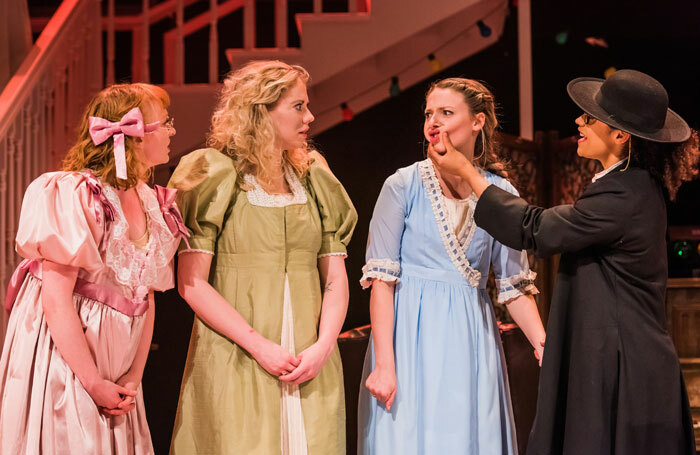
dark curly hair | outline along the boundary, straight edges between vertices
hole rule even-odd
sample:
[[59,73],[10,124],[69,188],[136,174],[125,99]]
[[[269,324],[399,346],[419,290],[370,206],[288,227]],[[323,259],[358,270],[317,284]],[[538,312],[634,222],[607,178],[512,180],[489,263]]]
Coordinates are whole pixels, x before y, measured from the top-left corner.
[[698,164],[700,160],[699,137],[697,131],[692,130],[690,138],[683,143],[658,143],[631,136],[631,154],[630,165],[646,169],[651,175],[656,180],[667,190],[670,200],[674,200],[681,185],[684,181],[690,181],[698,175]]

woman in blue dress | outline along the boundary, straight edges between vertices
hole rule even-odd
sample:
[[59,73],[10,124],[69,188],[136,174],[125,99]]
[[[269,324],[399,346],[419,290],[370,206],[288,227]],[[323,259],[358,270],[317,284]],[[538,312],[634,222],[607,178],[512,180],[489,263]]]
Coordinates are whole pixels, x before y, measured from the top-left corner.
[[[398,170],[386,180],[374,209],[362,282],[364,287],[372,286],[370,305],[372,335],[363,371],[365,387],[360,391],[358,448],[360,454],[512,454],[516,452],[514,427],[499,332],[486,286],[489,269],[492,264],[498,290],[498,301],[506,303],[511,314],[541,357],[545,335],[533,296],[538,292],[534,284],[535,273],[529,269],[526,252],[506,248],[474,224],[473,213],[477,199],[466,181],[449,175],[440,175],[429,159]],[[489,182],[515,194],[516,190],[503,176],[504,170],[498,159],[493,133],[497,124],[492,94],[481,84],[470,79],[450,78],[433,84],[427,94],[424,133],[432,149],[439,153],[446,152],[439,133],[447,132],[456,148],[486,171],[481,171]]]

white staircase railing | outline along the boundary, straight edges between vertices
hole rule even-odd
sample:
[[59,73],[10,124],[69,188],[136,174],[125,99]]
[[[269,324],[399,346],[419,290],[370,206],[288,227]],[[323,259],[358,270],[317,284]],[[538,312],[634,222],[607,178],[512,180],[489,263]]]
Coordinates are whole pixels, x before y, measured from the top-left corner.
[[[152,26],[167,18],[174,18],[174,27],[163,34],[164,80],[152,82],[181,85],[185,83],[184,73],[185,63],[185,38],[205,27],[209,27],[209,73],[208,82],[212,84],[217,83],[220,75],[218,66],[219,44],[218,20],[238,10],[243,8],[243,50],[256,51],[256,0],[163,0],[151,6],[152,1],[144,0],[140,14],[124,15],[115,15],[116,0],[105,0],[107,5],[107,14],[102,19],[102,26],[106,34],[106,85],[114,83],[115,53],[115,32],[131,33],[131,81],[151,82],[149,69],[150,53],[150,30]],[[288,32],[287,28],[289,12],[288,0],[274,0],[274,49],[281,50],[288,48]],[[369,13],[371,8],[371,0],[342,0],[338,3],[347,2],[347,13],[327,13],[323,11],[323,0],[307,0],[313,11],[304,15],[318,17],[326,15],[348,17],[358,13]],[[208,1],[210,9],[196,16],[185,20],[185,9],[191,5]],[[33,32],[41,30],[46,24],[46,18],[32,17],[31,22]]]
[[[0,304],[4,303],[7,283],[19,259],[14,249],[14,243],[22,198],[27,185],[43,172],[56,169],[74,135],[79,118],[90,97],[102,87],[102,42],[100,0],[64,0],[44,29],[21,66],[0,94]],[[7,313],[0,309],[0,344],[4,338]]]

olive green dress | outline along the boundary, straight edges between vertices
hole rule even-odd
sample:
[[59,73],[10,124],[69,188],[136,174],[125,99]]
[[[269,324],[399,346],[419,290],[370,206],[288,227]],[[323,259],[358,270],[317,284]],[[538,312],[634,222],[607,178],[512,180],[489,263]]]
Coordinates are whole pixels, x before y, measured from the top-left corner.
[[[357,214],[344,188],[332,174],[313,162],[306,176],[300,178],[289,168],[285,174],[293,195],[267,195],[250,174],[240,179],[250,186],[248,192],[240,188],[231,158],[213,149],[202,149],[183,156],[168,185],[180,189],[178,204],[190,234],[189,249],[214,254],[209,282],[261,335],[298,354],[317,340],[322,300],[317,258],[324,255],[344,255],[357,220]],[[284,390],[280,381],[265,371],[248,352],[195,318],[182,385],[171,449],[174,455],[213,454],[256,454],[307,453],[311,455],[345,454],[345,413],[342,368],[337,346],[317,377],[291,390]],[[290,450],[287,442],[290,425],[302,430],[303,450]],[[285,411],[282,404],[285,397],[293,408]],[[283,416],[288,410],[291,423]],[[284,344],[283,335],[290,339]],[[297,408],[294,414],[295,393]]]

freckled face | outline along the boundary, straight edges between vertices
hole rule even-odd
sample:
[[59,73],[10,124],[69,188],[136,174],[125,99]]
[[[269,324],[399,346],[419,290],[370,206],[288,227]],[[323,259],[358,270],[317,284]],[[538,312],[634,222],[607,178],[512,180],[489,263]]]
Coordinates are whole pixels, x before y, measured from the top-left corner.
[[310,123],[315,119],[308,107],[309,102],[305,83],[302,80],[298,79],[292,88],[285,92],[275,105],[269,112],[271,118],[275,129],[276,137],[276,146],[282,150],[293,150],[303,147],[306,142]]
[[445,130],[456,149],[461,151],[473,146],[475,139],[481,128],[481,123],[470,111],[469,107],[466,103],[463,95],[456,91],[448,88],[434,88],[426,98],[426,104],[424,126],[424,136],[438,153],[444,153],[446,150],[440,139],[440,133]]

